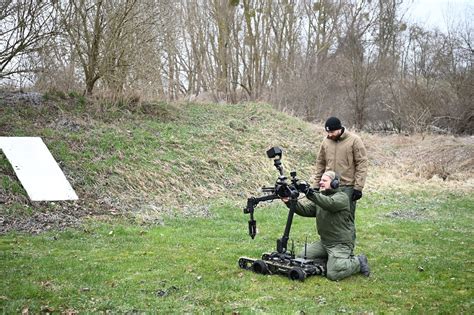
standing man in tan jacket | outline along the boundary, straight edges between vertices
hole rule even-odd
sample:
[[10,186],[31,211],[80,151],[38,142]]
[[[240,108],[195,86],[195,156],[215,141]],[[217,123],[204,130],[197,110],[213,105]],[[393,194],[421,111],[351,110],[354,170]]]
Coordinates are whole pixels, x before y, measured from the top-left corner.
[[[340,189],[347,194],[350,200],[351,216],[352,221],[355,222],[355,215],[356,201],[361,198],[367,174],[368,164],[368,160],[365,147],[359,136],[346,130],[342,125],[340,120],[335,117],[329,117],[325,124],[325,129],[327,133],[327,137],[323,140],[317,157],[315,182],[319,183],[323,174],[327,171],[334,171],[340,176]],[[354,229],[353,239],[356,239],[355,224]]]

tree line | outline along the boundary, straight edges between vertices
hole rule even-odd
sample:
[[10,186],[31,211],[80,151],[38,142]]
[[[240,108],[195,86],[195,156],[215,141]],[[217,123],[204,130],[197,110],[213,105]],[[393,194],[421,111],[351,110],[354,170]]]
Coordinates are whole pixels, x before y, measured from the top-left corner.
[[[427,29],[404,20],[411,1],[394,0],[95,0],[3,0],[0,5],[0,79],[4,85],[31,86],[39,90],[81,90],[88,95],[101,94],[116,97],[134,96],[141,99],[189,100],[237,103],[243,101],[264,101],[311,121],[320,121],[331,115],[338,115],[348,124],[356,127],[400,132],[434,130],[473,134],[474,129],[473,98],[474,85],[472,31],[472,20],[459,18],[444,31]],[[472,10],[466,14],[472,17]]]

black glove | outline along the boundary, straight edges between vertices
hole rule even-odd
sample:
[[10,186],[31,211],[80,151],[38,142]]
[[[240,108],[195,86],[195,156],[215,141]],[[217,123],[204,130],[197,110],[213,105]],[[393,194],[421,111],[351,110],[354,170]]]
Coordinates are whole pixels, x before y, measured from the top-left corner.
[[361,191],[354,189],[352,195],[352,201],[356,201],[360,199],[361,197],[362,199],[362,191]]
[[306,194],[311,187],[310,186],[308,183],[302,180],[298,180],[296,183],[296,187],[299,192]]

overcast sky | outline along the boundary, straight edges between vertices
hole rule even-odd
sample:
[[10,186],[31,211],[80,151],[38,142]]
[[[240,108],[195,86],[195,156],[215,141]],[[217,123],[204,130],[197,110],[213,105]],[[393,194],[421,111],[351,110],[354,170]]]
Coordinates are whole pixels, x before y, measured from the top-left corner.
[[437,27],[443,31],[447,30],[447,25],[456,24],[461,21],[467,21],[472,26],[474,22],[474,0],[410,0],[406,1],[410,8],[405,15],[409,21],[413,21],[428,28],[433,28]]

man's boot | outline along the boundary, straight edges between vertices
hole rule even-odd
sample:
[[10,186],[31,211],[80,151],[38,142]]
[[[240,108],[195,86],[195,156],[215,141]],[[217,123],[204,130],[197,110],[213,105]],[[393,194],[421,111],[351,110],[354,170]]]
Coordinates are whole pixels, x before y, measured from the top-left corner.
[[370,274],[370,269],[368,264],[368,260],[366,256],[363,254],[359,255],[358,257],[360,265],[360,273],[365,276],[368,277]]

